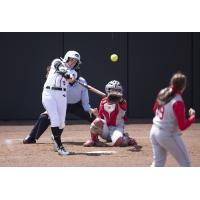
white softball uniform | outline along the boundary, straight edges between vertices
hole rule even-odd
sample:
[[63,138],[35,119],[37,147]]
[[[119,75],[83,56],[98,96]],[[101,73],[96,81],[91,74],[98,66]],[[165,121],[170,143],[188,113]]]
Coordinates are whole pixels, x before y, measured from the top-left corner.
[[167,151],[172,154],[172,155],[176,160],[179,164],[181,166],[187,167],[190,166],[190,162],[186,148],[181,138],[181,134],[177,123],[177,119],[173,109],[174,104],[179,101],[183,102],[182,97],[178,94],[168,103],[159,109],[157,107],[156,112],[156,114],[153,120],[153,125],[150,132],[150,139],[152,144],[153,150],[153,161],[152,166],[159,167],[161,167],[165,165],[167,155]]
[[[67,81],[60,72],[61,68],[61,66],[63,71],[63,66],[60,65],[60,59],[55,59],[52,63],[50,69],[49,74],[43,88],[42,98],[42,102],[44,107],[49,115],[51,123],[51,127],[59,127],[59,129],[63,129],[65,125],[66,108],[67,102],[67,92],[66,94],[67,89],[67,85],[69,84]],[[74,76],[76,78],[78,73],[74,70],[69,70],[69,74]]]

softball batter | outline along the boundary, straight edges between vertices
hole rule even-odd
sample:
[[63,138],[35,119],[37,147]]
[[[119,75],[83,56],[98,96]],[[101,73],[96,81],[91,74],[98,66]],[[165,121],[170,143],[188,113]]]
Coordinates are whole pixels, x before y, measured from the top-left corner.
[[[75,83],[71,83],[69,84],[66,92],[67,94],[67,106],[66,119],[68,114],[73,114],[81,119],[83,119],[89,121],[90,123],[95,119],[94,114],[96,108],[91,108],[91,106],[89,102],[89,98],[88,89],[87,89],[78,83],[76,81]],[[24,144],[29,144],[36,143],[41,136],[43,134],[50,124],[48,113],[45,111],[39,115],[38,119],[35,124],[30,134],[25,137],[23,141]],[[79,76],[78,80],[86,84],[87,84],[86,80],[84,78],[80,77]]]
[[153,124],[150,133],[150,139],[152,144],[153,152],[153,158],[152,167],[160,167],[164,166],[166,162],[167,152],[169,152],[176,160],[180,166],[187,167],[191,165],[186,148],[181,137],[180,131],[187,129],[195,120],[195,113],[194,109],[190,108],[189,111],[189,117],[190,118],[186,119],[185,114],[185,107],[184,102],[181,95],[184,91],[186,87],[186,76],[179,72],[172,76],[170,82],[170,86],[161,90],[158,95],[154,108],[155,117],[153,119]]
[[57,59],[53,60],[52,64],[51,64],[49,73],[46,81],[43,88],[42,99],[42,103],[48,114],[51,122],[52,137],[54,144],[55,150],[59,153],[57,154],[62,155],[64,156],[69,154],[69,152],[65,150],[65,149],[62,144],[61,139],[61,135],[65,126],[65,120],[67,100],[66,94],[67,86],[69,83],[74,81],[77,77],[77,73],[73,68],[81,62],[79,53],[75,51],[68,51],[65,56],[63,60]]

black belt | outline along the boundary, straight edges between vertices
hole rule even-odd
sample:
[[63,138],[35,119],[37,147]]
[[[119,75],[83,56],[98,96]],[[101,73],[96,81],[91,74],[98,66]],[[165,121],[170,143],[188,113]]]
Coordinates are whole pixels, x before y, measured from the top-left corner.
[[46,86],[46,89],[57,90],[62,91],[66,91],[66,88],[54,87]]

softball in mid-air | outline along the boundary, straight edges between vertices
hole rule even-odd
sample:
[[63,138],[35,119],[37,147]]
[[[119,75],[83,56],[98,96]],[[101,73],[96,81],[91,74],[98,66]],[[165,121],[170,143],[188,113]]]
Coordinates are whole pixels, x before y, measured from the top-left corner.
[[110,57],[111,61],[113,62],[117,62],[118,60],[118,55],[116,54],[112,54]]

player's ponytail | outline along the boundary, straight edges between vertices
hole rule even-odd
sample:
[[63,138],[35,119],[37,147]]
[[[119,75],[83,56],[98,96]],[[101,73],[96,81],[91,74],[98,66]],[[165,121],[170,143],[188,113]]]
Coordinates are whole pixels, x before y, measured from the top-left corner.
[[46,79],[48,77],[50,70],[51,66],[49,64],[46,69]]
[[159,93],[157,97],[158,108],[159,108],[165,105],[166,104],[170,101],[171,101],[171,99],[175,96],[175,92],[173,91],[171,87],[167,87],[167,88],[162,89]]
[[180,72],[176,72],[171,78],[170,82],[170,86],[161,90],[158,95],[157,98],[158,108],[159,108],[168,103],[174,97],[176,93],[182,93],[184,90],[186,86],[187,80],[186,76]]

